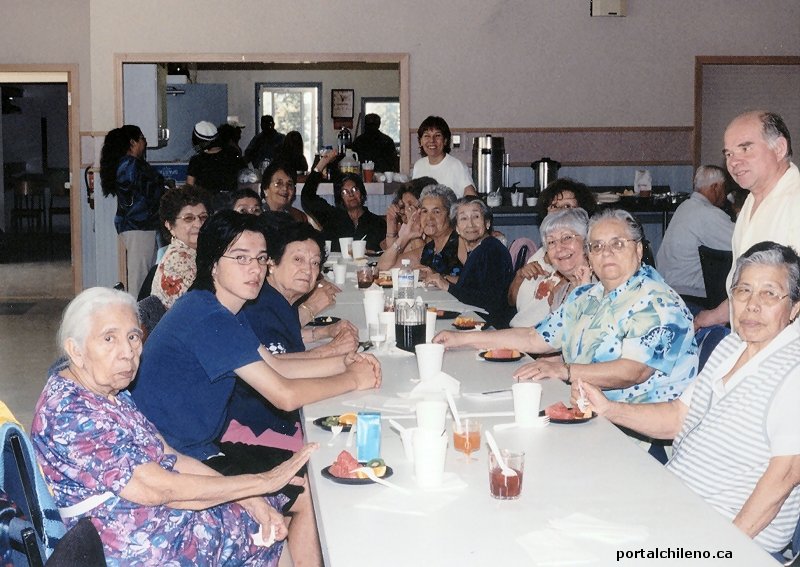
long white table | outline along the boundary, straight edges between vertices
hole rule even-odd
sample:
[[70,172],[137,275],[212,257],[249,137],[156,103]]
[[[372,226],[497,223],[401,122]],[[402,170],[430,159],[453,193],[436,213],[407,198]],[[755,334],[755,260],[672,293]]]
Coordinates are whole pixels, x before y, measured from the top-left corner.
[[[538,429],[509,429],[494,433],[501,447],[526,451],[522,496],[516,501],[499,501],[490,497],[488,489],[487,452],[485,441],[469,463],[453,449],[451,436],[445,471],[457,475],[468,487],[445,492],[423,492],[414,485],[413,465],[406,460],[399,436],[388,426],[390,416],[411,427],[415,425],[412,411],[383,411],[382,456],[394,471],[391,481],[412,491],[409,502],[424,500],[435,509],[422,516],[363,507],[368,505],[389,507],[405,496],[380,485],[344,486],[322,477],[320,471],[332,463],[345,446],[346,434],[342,434],[328,447],[331,435],[311,422],[319,417],[357,410],[359,402],[371,408],[381,401],[376,395],[391,397],[410,391],[418,378],[415,357],[391,357],[378,354],[383,370],[382,390],[352,393],[304,407],[305,439],[321,443],[309,464],[309,477],[326,566],[334,567],[370,564],[385,566],[475,566],[536,565],[540,554],[528,552],[516,539],[548,528],[550,522],[580,511],[603,521],[641,526],[648,531],[645,539],[626,545],[606,545],[587,540],[578,551],[568,546],[563,549],[563,565],[574,564],[570,559],[586,552],[597,558],[593,565],[617,565],[617,550],[642,553],[656,549],[676,555],[681,549],[704,552],[730,551],[733,559],[660,559],[656,565],[776,565],[772,558],[603,417],[582,424],[554,425]],[[461,381],[461,393],[511,388],[513,370],[530,358],[516,363],[492,363],[478,359],[474,350],[446,351],[442,370]],[[457,403],[461,412],[482,414],[483,431],[496,424],[512,422],[512,401],[474,401],[462,396]],[[359,292],[349,280],[331,314],[350,318],[360,329],[365,327]],[[560,400],[568,404],[569,390],[563,383],[544,380],[542,407]],[[419,291],[430,305],[453,309],[461,305],[443,291]],[[648,560],[640,558],[623,559],[621,564],[639,565]],[[451,321],[438,321],[437,329],[450,328]],[[355,444],[349,450],[355,455]]]

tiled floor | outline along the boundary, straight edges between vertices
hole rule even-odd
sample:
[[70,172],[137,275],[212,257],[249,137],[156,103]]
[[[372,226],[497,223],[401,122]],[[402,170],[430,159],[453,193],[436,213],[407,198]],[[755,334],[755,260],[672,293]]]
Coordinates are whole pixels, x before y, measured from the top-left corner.
[[[55,336],[62,312],[72,295],[71,269],[68,254],[59,243],[68,238],[57,234],[52,241],[55,245],[49,245],[50,238],[25,239],[21,242],[12,238],[5,241],[9,246],[3,249],[5,263],[0,263],[0,397],[27,429],[31,423],[34,406],[46,379],[46,372],[57,356]],[[20,262],[22,257],[33,261]]]

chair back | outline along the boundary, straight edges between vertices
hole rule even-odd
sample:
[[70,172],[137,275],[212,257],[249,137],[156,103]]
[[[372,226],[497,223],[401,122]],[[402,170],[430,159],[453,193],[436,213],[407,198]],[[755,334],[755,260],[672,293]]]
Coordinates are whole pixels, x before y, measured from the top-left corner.
[[732,251],[717,250],[701,245],[698,250],[704,283],[706,291],[707,303],[708,307],[715,307],[727,299],[726,280],[732,265]]
[[518,271],[522,266],[526,264],[528,259],[537,251],[538,247],[530,238],[522,237],[514,240],[510,245],[509,250],[514,266],[514,272]]
[[7,528],[14,565],[42,565],[44,559],[48,558],[65,533],[65,527],[42,474],[36,462],[30,440],[18,424],[10,422],[0,425],[0,438],[3,450],[0,462],[0,491],[6,494],[8,499],[25,517],[12,518]]

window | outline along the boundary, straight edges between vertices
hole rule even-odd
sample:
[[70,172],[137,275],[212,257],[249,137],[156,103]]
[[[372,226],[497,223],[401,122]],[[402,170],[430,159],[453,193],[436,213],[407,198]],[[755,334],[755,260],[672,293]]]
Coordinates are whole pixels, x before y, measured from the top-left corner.
[[321,124],[320,83],[256,83],[257,96],[256,107],[258,112],[256,123],[260,123],[260,117],[266,115],[272,115],[275,121],[275,127],[278,132],[285,134],[293,130],[300,132],[304,143],[304,154],[309,164],[313,164],[313,159],[320,144]]
[[365,97],[361,99],[362,101],[362,116],[372,113],[379,115],[381,118],[381,125],[380,130],[394,140],[396,146],[399,147],[400,141],[400,108],[399,99],[395,97]]

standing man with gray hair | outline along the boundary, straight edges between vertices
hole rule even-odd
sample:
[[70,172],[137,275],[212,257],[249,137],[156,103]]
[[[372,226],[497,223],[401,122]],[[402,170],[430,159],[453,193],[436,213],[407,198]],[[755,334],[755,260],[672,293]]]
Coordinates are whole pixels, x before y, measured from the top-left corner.
[[[773,241],[800,250],[800,169],[790,161],[792,155],[791,136],[785,123],[781,116],[773,112],[758,110],[741,114],[730,123],[724,134],[724,154],[728,171],[739,186],[750,192],[737,219],[732,240],[732,247],[734,264],[739,256],[753,245],[763,241]],[[727,323],[730,317],[728,300],[711,310],[700,312],[695,319],[696,328]],[[732,274],[728,274],[729,285]]]
[[728,215],[721,210],[726,198],[725,186],[726,182],[725,172],[722,168],[712,165],[703,165],[697,169],[694,179],[694,191],[690,197],[678,207],[670,223],[656,257],[656,267],[670,286],[678,292],[687,304],[695,304],[698,308],[715,307],[717,305],[707,305],[705,288],[698,251],[700,245],[719,250],[730,250],[734,224]]

